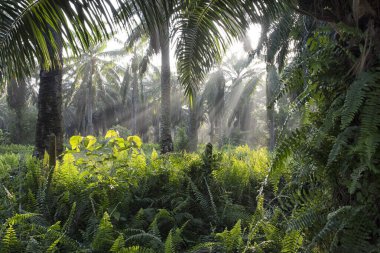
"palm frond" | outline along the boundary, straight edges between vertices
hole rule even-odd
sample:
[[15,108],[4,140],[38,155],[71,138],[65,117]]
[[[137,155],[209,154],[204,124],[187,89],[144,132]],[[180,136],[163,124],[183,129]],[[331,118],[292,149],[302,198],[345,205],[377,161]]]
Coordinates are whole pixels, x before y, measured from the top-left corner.
[[43,63],[45,68],[51,67],[52,60],[52,55],[50,51],[52,47],[56,52],[57,46],[53,35],[56,31],[62,38],[63,47],[70,48],[76,54],[80,48],[87,48],[95,42],[109,36],[113,31],[106,23],[112,23],[113,14],[116,10],[111,0],[99,1],[54,1],[42,0],[32,1],[24,0],[16,1],[6,0],[1,2],[0,7],[0,54],[1,72],[4,77],[8,79],[15,75],[21,76],[30,74],[32,69],[39,63]]

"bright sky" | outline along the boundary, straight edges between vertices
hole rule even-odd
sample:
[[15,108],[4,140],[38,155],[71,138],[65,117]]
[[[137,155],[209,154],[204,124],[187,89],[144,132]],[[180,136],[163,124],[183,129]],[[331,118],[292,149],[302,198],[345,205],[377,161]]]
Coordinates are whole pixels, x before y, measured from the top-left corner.
[[[256,48],[260,37],[261,29],[260,25],[251,25],[248,30],[246,34],[249,39],[251,43],[251,47],[254,49]],[[239,41],[234,42],[226,53],[225,58],[229,58],[233,55],[239,57],[245,57],[247,53],[245,52],[243,47],[243,43]],[[115,50],[119,49],[123,46],[115,40],[110,40],[112,41],[108,42],[107,50]],[[156,54],[158,55],[153,55],[151,59],[151,63],[156,66],[161,66],[161,58],[160,54]],[[171,55],[171,64],[172,70],[175,70],[175,64],[176,66],[174,54],[175,48],[172,46],[170,53]],[[125,41],[127,38],[127,34],[122,32],[116,36],[118,41]],[[131,59],[126,58],[126,63]]]

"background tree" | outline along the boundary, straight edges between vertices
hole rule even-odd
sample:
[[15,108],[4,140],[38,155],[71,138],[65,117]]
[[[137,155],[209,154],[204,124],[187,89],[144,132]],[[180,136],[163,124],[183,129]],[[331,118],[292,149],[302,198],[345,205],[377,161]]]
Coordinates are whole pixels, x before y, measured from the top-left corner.
[[115,62],[126,53],[122,50],[106,50],[107,45],[105,42],[94,46],[86,52],[82,52],[81,57],[72,57],[66,60],[65,74],[65,97],[64,102],[65,110],[72,110],[74,114],[72,120],[66,119],[70,122],[69,127],[76,129],[76,131],[85,135],[92,135],[96,132],[102,132],[106,130],[102,126],[104,121],[110,120],[111,116],[115,117],[115,112],[121,112],[120,108],[122,103],[121,89],[123,84],[120,77],[125,73],[125,69]]
[[23,79],[12,79],[7,86],[7,103],[10,108],[14,110],[16,115],[15,122],[15,130],[13,138],[12,136],[12,141],[17,144],[23,143],[24,135],[24,130],[22,126],[23,116],[23,112],[27,103],[27,82]]

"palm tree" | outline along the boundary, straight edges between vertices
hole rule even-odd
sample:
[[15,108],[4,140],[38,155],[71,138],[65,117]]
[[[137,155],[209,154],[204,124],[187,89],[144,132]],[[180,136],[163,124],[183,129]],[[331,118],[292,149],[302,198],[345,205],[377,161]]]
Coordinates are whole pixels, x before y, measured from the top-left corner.
[[219,61],[233,37],[239,37],[248,26],[248,15],[256,21],[265,16],[277,12],[279,4],[275,0],[251,1],[206,1],[202,0],[192,1],[162,1],[135,1],[129,4],[125,3],[121,17],[122,20],[127,20],[131,17],[125,13],[136,13],[143,24],[144,28],[154,41],[160,43],[153,43],[161,52],[161,124],[161,150],[163,154],[173,149],[172,140],[170,133],[170,61],[169,55],[170,35],[176,35],[176,54],[180,81],[185,87],[185,91],[189,96],[195,91],[197,83],[201,83],[207,73],[215,63]]
[[124,50],[114,50],[110,51],[106,50],[107,43],[99,43],[86,52],[82,52],[81,57],[71,57],[66,60],[65,77],[65,97],[64,102],[65,110],[76,109],[74,122],[76,130],[83,135],[95,134],[95,129],[99,129],[99,126],[95,126],[94,117],[97,113],[107,108],[115,108],[122,103],[122,99],[120,95],[121,86],[121,81],[119,77],[126,70],[121,66],[112,61],[125,54]]
[[110,17],[110,13],[104,10],[113,10],[111,1],[107,0],[89,1],[37,1],[21,0],[19,1],[1,1],[0,6],[0,47],[1,77],[8,79],[14,75],[21,76],[28,76],[37,64],[41,64],[40,83],[40,90],[38,102],[39,109],[36,136],[36,151],[41,154],[48,148],[48,136],[55,135],[57,140],[57,149],[58,155],[62,150],[61,82],[62,76],[62,66],[61,57],[62,47],[70,46],[75,53],[80,47],[88,48],[92,42],[100,39],[109,33],[109,29],[104,24],[104,16]]

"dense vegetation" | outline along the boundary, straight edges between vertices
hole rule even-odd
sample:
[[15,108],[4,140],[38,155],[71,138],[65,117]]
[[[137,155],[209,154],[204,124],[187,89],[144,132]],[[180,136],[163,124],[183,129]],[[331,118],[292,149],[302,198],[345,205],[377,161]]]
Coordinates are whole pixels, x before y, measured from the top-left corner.
[[[5,0],[0,3],[0,84],[4,91],[0,99],[0,247],[3,252],[298,252],[380,253],[380,2],[376,0],[245,0],[212,1],[150,0],[81,0],[53,1]],[[260,24],[261,34],[257,46],[253,46],[247,32],[251,24]],[[119,48],[110,50],[107,39],[112,38]],[[243,54],[234,51],[224,56],[231,44]],[[114,34],[121,29],[121,40]],[[161,58],[154,60],[154,54],[160,54]]]
[[[47,157],[41,162],[27,153],[22,155],[7,153],[1,155],[1,192],[6,196],[1,203],[1,247],[4,252],[52,252],[56,251],[103,252],[156,252],[182,252],[186,250],[197,252],[203,248],[229,252],[251,248],[255,235],[248,230],[261,215],[257,210],[256,194],[267,172],[269,161],[268,153],[264,148],[253,152],[248,146],[226,147],[226,151],[215,151],[210,144],[200,153],[182,153],[160,156],[150,147],[144,148],[139,137],[131,136],[125,139],[118,137],[117,132],[110,130],[104,138],[74,136],[70,138],[71,148],[66,151],[62,159],[53,170],[49,170],[49,162]],[[253,238],[247,240],[243,238],[247,235]]]

